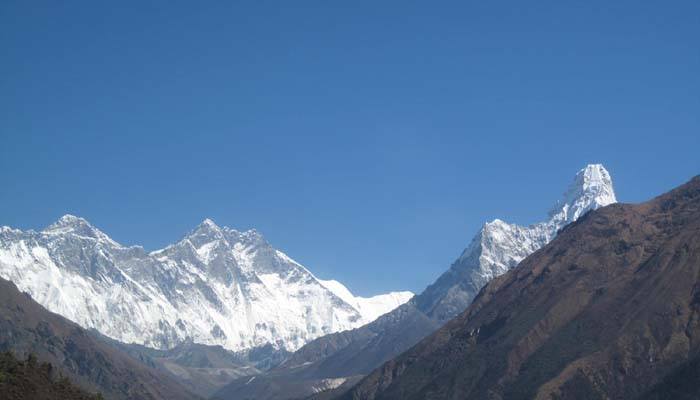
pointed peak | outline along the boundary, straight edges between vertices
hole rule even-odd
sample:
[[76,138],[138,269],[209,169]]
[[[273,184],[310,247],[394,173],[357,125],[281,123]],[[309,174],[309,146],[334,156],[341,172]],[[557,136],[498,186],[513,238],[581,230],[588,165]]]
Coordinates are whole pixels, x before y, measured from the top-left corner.
[[604,164],[598,163],[587,164],[581,171],[578,172],[601,172],[606,174],[610,174],[608,172],[603,165]]
[[563,197],[550,212],[550,217],[566,223],[572,222],[585,213],[590,210],[599,208],[617,202],[610,173],[605,168],[602,164],[589,164],[578,172],[569,186]]
[[181,241],[188,241],[197,247],[215,240],[224,239],[231,245],[238,242],[259,243],[265,241],[263,235],[253,228],[245,231],[241,231],[225,226],[219,226],[211,218],[206,218],[193,229],[187,233]]
[[498,218],[496,218],[489,222],[486,222],[484,225],[485,229],[486,228],[497,226],[507,225],[508,224],[504,221]]
[[589,164],[578,172],[574,181],[574,185],[580,185],[585,190],[607,186],[612,190],[612,181],[609,173],[602,164]]
[[210,218],[205,218],[198,226],[198,228],[219,229],[221,228]]
[[185,236],[182,240],[191,242],[197,246],[223,237],[223,231],[211,218],[206,218],[189,232]]
[[219,236],[222,232],[222,228],[217,225],[211,218],[206,218],[201,222],[193,229],[188,233],[187,237],[198,236]]
[[70,229],[79,229],[84,228],[95,229],[88,221],[83,218],[70,214],[66,214],[61,217],[55,222],[46,228],[45,230],[50,231]]
[[611,176],[602,164],[589,164],[578,172],[575,177],[573,182],[565,194],[565,198],[569,196],[568,200],[573,200],[585,196],[595,197],[601,207],[602,206],[616,202]]
[[42,231],[43,233],[54,234],[59,234],[70,233],[81,236],[96,239],[103,242],[107,242],[112,245],[117,246],[121,246],[101,231],[88,222],[86,219],[70,214],[65,214],[54,223],[50,225]]

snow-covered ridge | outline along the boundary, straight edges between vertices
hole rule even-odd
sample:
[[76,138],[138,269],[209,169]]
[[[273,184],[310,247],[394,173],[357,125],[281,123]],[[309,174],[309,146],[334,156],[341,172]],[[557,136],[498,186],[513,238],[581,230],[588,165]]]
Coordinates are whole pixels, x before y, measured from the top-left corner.
[[478,254],[480,265],[475,273],[482,277],[487,281],[505,272],[516,265],[524,258],[551,241],[560,229],[589,211],[616,202],[612,181],[608,172],[601,164],[590,164],[579,171],[561,199],[550,211],[548,220],[527,227],[509,223],[496,219],[484,225],[481,231],[475,238],[471,246],[464,251],[460,259],[468,259]]
[[558,229],[569,223],[574,221],[587,212],[617,202],[610,174],[601,164],[591,164],[578,172],[560,201],[550,210],[548,223],[552,226]]
[[373,320],[384,314],[385,314],[409,300],[415,295],[409,291],[392,292],[367,298],[354,296],[343,284],[335,280],[319,280],[323,285],[347,303],[352,305],[370,320]]
[[579,218],[587,212],[617,202],[610,175],[602,164],[589,164],[578,172],[562,197],[549,212],[547,220],[528,226],[512,224],[496,219],[485,224],[450,269],[414,300],[427,312],[440,320],[450,319],[466,308],[481,288],[492,279],[503,274],[516,266],[526,257],[546,244],[554,238],[560,229]]
[[66,317],[87,328],[94,328],[108,336],[127,343],[137,343],[158,348],[169,348],[188,340],[204,344],[217,344],[235,351],[271,344],[274,348],[292,351],[318,336],[363,325],[408,300],[412,294],[403,292],[377,296],[368,299],[353,296],[341,283],[329,288],[327,282],[319,280],[303,266],[269,244],[259,232],[252,230],[242,232],[217,225],[208,218],[178,242],[148,254],[140,246],[124,247],[82,218],[67,215],[40,232],[0,227],[0,276],[13,282],[50,310]]

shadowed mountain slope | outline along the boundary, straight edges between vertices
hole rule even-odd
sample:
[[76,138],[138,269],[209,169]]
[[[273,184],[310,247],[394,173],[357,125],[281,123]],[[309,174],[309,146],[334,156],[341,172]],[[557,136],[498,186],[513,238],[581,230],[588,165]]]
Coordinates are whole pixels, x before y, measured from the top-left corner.
[[38,363],[33,355],[22,361],[16,359],[12,353],[3,351],[0,355],[0,393],[3,400],[50,400],[54,399],[71,400],[98,400],[103,398],[96,394],[88,393],[75,386],[69,381],[53,372],[53,366],[48,363]]
[[196,397],[163,373],[147,367],[136,360],[104,343],[93,334],[62,317],[46,310],[28,295],[19,291],[15,285],[8,281],[0,278],[0,350],[13,352],[19,355],[35,354],[40,362],[49,362],[62,374],[88,390],[101,392],[106,398],[117,399],[184,399],[192,399]]
[[550,399],[669,398],[665,392],[683,381],[692,399],[699,392],[682,377],[697,376],[697,360],[700,353],[700,176],[686,184],[649,202],[637,205],[613,205],[591,212],[565,228],[551,243],[527,258],[515,269],[495,279],[484,288],[466,311],[411,349],[377,369],[344,395],[343,399]]

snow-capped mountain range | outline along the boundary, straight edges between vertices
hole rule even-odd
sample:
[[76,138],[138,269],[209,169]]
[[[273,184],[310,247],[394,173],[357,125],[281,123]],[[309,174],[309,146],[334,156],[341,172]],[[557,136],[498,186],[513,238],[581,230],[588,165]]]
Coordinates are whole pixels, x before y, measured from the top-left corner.
[[293,351],[318,336],[362,326],[409,300],[414,295],[409,292],[397,292],[368,298],[356,297],[340,282],[319,280],[303,266],[272,246],[255,229],[243,232],[218,226],[208,218],[180,241],[163,249],[148,253],[140,246],[122,246],[82,218],[66,215],[42,231],[23,231],[6,227],[0,228],[0,276],[11,281],[45,307],[87,328],[92,328],[116,340],[163,349],[185,342],[218,345],[237,352],[271,344],[274,349]]
[[314,340],[297,351],[282,364],[255,377],[236,380],[220,390],[219,398],[264,398],[274,400],[284,400],[308,397],[319,391],[330,389],[360,375],[366,374],[407,350],[465,310],[482,288],[492,279],[515,267],[525,258],[551,241],[565,225],[576,220],[587,212],[616,202],[611,176],[601,164],[591,164],[578,171],[562,198],[553,207],[544,221],[530,226],[511,224],[498,219],[485,223],[450,267],[436,281],[406,303],[366,325],[351,331],[332,334]]
[[499,219],[484,224],[458,259],[437,281],[414,299],[425,313],[441,321],[451,319],[467,307],[481,288],[492,279],[503,274],[516,266],[526,257],[550,242],[563,227],[576,220],[587,212],[616,202],[611,176],[602,164],[590,164],[579,171],[561,199],[550,211],[547,220],[528,226],[507,223]]

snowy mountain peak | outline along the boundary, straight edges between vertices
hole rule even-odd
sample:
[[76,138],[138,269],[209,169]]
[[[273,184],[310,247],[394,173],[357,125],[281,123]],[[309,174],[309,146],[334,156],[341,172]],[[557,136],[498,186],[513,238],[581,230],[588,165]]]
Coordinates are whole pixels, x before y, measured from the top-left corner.
[[255,229],[251,229],[246,231],[241,231],[225,226],[218,226],[212,219],[206,218],[200,224],[187,234],[183,240],[194,240],[199,242],[206,241],[210,241],[223,239],[229,241],[232,246],[236,243],[256,244],[264,244],[266,242],[262,234]]
[[574,178],[573,182],[568,189],[565,196],[567,200],[588,195],[602,202],[612,203],[616,201],[611,178],[609,173],[602,164],[589,164],[578,172]]
[[500,229],[504,226],[505,226],[509,225],[504,221],[500,219],[497,218],[493,220],[485,223],[482,229],[487,230],[496,230]]
[[588,164],[587,166],[578,172],[576,178],[578,179],[579,175],[586,186],[605,185],[612,186],[612,181],[609,173],[602,164]]
[[511,224],[498,219],[485,223],[481,229],[451,268],[415,300],[429,314],[443,321],[450,319],[466,308],[481,288],[492,279],[517,266],[520,261],[552,240],[565,225],[576,220],[587,212],[616,202],[611,176],[601,164],[591,164],[578,171],[562,198],[550,212],[548,220],[528,226]]
[[224,234],[222,228],[220,227],[210,219],[206,218],[198,225],[191,231],[187,234],[183,240],[187,240],[194,241],[200,243],[204,243],[223,238]]
[[84,227],[86,226],[92,228],[92,225],[88,221],[83,218],[70,214],[66,214],[61,217],[54,223],[47,227],[46,230],[67,229],[72,229]]
[[151,253],[135,246],[126,248],[118,245],[82,218],[67,215],[41,232],[1,229],[0,234],[0,277],[10,280],[47,308],[87,328],[93,328],[117,340],[159,348],[170,348],[186,341],[221,346],[236,351],[271,345],[273,349],[292,351],[319,336],[360,326],[408,300],[409,293],[393,293],[368,299],[354,297],[349,292],[342,297],[327,287],[303,266],[272,246],[255,230],[241,232],[227,227],[220,227],[208,218],[176,243]]
[[199,228],[217,229],[218,231],[220,228],[213,220],[209,218],[206,218],[200,223]]
[[54,223],[45,228],[41,233],[54,235],[61,234],[71,234],[85,238],[91,238],[103,243],[120,248],[121,246],[104,233],[89,223],[86,219],[76,216],[70,214],[66,214],[60,218]]
[[602,164],[589,164],[578,172],[561,199],[549,213],[550,219],[557,224],[562,226],[575,220],[590,210],[605,206],[616,202],[611,176]]

